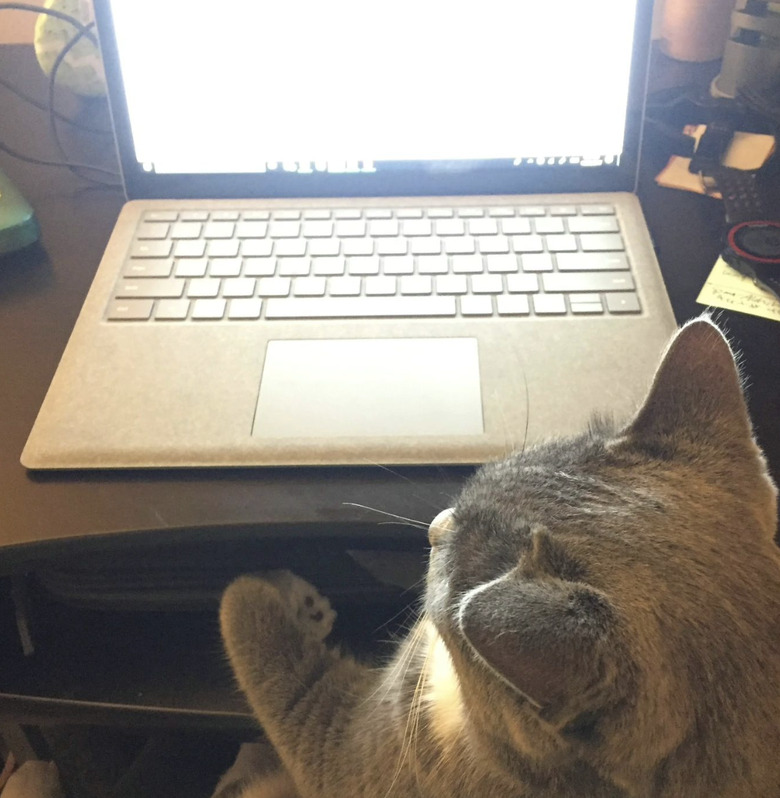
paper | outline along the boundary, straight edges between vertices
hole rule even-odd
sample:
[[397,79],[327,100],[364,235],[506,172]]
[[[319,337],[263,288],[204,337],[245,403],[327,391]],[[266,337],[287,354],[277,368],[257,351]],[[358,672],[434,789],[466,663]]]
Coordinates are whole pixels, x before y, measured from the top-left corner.
[[751,279],[739,273],[727,264],[722,257],[717,260],[697,299],[700,304],[744,313],[780,322],[780,301],[770,293],[756,286]]
[[[761,167],[774,150],[775,138],[771,135],[747,133],[736,131],[723,160],[723,166],[745,170],[754,170]],[[688,171],[691,159],[672,155],[667,165],[656,178],[656,182],[663,187],[682,189],[702,194],[706,192],[700,175]],[[706,129],[705,125],[685,126],[683,132],[699,141]],[[713,197],[720,198],[720,193],[712,193]]]

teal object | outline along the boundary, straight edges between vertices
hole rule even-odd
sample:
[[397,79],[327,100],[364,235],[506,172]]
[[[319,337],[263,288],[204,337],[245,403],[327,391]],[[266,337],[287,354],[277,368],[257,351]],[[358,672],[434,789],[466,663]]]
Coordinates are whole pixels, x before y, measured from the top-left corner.
[[32,208],[4,173],[0,169],[0,255],[12,252],[27,246],[38,240],[39,234],[39,228]]

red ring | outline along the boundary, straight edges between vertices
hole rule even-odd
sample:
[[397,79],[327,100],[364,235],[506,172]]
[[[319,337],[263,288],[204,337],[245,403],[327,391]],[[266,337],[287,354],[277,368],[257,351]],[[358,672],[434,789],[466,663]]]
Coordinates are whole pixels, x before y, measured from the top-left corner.
[[774,227],[780,230],[780,222],[773,220],[752,220],[737,224],[728,231],[728,243],[731,249],[740,257],[757,262],[762,263],[776,265],[780,265],[780,256],[776,258],[762,258],[754,255],[746,251],[737,245],[735,241],[735,236],[742,228],[760,225],[766,225]]

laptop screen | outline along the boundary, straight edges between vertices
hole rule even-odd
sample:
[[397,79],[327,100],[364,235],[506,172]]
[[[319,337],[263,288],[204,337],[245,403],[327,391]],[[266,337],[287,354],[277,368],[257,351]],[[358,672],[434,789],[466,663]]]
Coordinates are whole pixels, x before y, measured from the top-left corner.
[[223,0],[218,4],[193,3],[186,0],[105,0],[97,4],[108,75],[125,176],[146,185],[222,187],[253,187],[249,194],[328,193],[328,188],[353,187],[353,193],[386,193],[397,186],[401,193],[460,192],[532,191],[556,188],[554,175],[567,175],[564,189],[595,188],[634,168],[638,135],[630,101],[637,85],[636,45],[639,23],[636,0],[557,0],[553,3],[494,0],[454,4],[449,0],[401,0],[372,4],[350,0],[286,0],[276,3],[253,0]]

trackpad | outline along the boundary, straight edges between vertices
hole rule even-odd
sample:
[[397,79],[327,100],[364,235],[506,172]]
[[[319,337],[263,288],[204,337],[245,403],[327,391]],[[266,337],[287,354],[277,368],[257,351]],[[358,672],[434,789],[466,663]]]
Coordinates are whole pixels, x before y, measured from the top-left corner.
[[478,435],[484,433],[483,424],[477,340],[470,338],[408,338],[364,340],[277,340],[268,343],[252,435],[270,438],[422,436],[435,435]]

